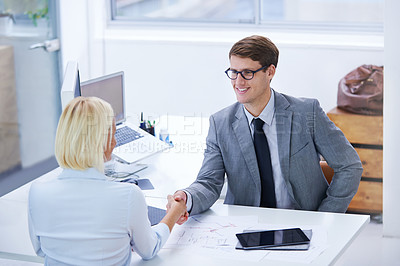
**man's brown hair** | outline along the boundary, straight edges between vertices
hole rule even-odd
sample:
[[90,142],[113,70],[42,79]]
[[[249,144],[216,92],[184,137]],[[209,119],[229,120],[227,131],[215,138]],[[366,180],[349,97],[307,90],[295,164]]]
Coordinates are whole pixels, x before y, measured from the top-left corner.
[[257,35],[252,35],[254,36],[247,37],[235,43],[232,47],[229,53],[229,60],[232,55],[245,58],[249,58],[254,61],[258,61],[261,65],[269,67],[271,64],[277,67],[278,60],[279,54],[279,50],[271,40],[265,37]]

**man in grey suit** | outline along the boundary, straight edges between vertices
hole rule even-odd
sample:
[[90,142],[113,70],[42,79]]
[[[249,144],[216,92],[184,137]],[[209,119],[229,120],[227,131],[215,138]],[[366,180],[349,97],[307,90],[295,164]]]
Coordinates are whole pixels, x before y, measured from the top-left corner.
[[[226,72],[231,81],[238,102],[210,116],[210,126],[206,142],[207,146],[202,166],[195,182],[185,189],[176,192],[174,197],[178,200],[184,199],[191,215],[200,213],[211,207],[219,197],[224,184],[225,174],[227,179],[227,192],[224,203],[249,206],[261,206],[305,210],[333,212],[345,212],[351,200],[357,191],[362,172],[361,162],[356,152],[339,129],[331,122],[315,99],[295,98],[278,92],[270,88],[270,83],[275,74],[279,52],[276,46],[267,38],[260,36],[250,36],[235,43],[229,52],[230,66]],[[327,183],[320,166],[320,154],[335,171],[331,184]],[[260,130],[265,143],[260,149],[255,124],[257,118],[261,119]],[[271,198],[273,205],[263,204],[264,198]],[[188,213],[177,222],[181,225],[188,217]]]

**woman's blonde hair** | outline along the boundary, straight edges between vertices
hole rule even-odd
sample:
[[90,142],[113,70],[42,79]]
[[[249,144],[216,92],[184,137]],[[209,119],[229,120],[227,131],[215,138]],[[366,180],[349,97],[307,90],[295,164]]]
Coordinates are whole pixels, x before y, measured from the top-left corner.
[[96,97],[77,97],[70,102],[65,108],[62,113],[58,124],[55,143],[55,155],[58,162],[61,167],[79,170],[83,170],[94,167],[103,173],[104,169],[104,150],[111,145],[114,113],[110,104]]

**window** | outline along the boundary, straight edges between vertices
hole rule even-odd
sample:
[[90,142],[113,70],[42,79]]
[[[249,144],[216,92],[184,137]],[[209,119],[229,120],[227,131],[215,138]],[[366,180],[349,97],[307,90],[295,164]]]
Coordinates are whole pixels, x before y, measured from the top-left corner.
[[40,34],[49,34],[48,23],[49,25],[49,13],[48,0],[0,0],[0,35],[11,35],[24,33],[29,32],[30,34],[35,33]]
[[362,28],[377,31],[383,31],[384,5],[384,0],[111,0],[111,13],[112,20],[123,21],[150,22],[158,22],[162,23],[171,22],[178,24],[183,22],[209,24],[215,23],[226,24],[233,24],[275,26],[290,28],[291,27],[310,27],[325,28],[334,27]]

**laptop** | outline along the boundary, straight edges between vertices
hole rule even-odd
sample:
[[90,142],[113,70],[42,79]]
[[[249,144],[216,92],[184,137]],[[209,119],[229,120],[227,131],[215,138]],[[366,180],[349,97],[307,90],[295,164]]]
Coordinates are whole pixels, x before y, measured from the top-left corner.
[[117,129],[116,130],[116,136],[117,144],[113,152],[113,154],[121,160],[127,163],[134,163],[171,147],[170,145],[158,139],[140,128],[126,121],[125,97],[124,84],[124,71],[119,72],[103,76],[83,82],[80,87],[80,95],[86,97],[94,96],[109,102],[114,110]]

